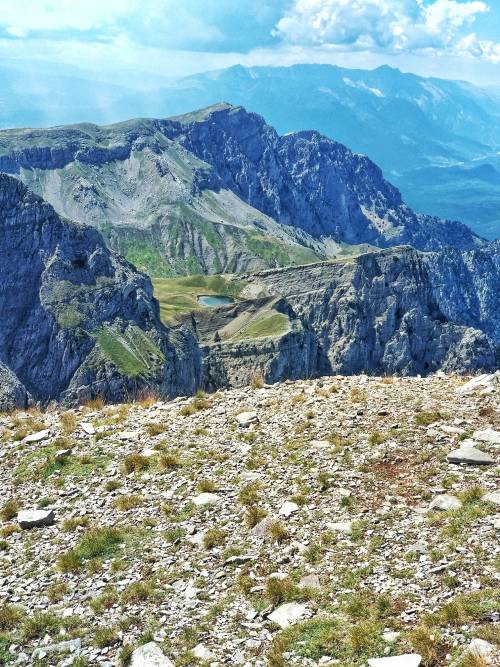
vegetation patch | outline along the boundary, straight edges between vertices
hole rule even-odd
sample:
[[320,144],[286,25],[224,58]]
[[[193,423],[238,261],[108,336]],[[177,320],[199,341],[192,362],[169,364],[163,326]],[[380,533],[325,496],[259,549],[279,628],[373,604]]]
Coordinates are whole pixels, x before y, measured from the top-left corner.
[[288,332],[290,327],[288,317],[281,313],[275,313],[250,324],[239,331],[233,338],[233,340],[240,340],[267,337],[276,337],[284,335]]
[[241,281],[231,281],[220,275],[211,276],[199,275],[192,275],[178,278],[166,279],[157,279],[153,281],[156,297],[160,303],[160,311],[162,319],[166,324],[172,324],[178,316],[201,308],[197,298],[201,295],[238,297],[245,284]]
[[84,562],[93,559],[111,556],[125,540],[125,535],[123,531],[114,527],[95,527],[88,530],[82,537],[77,544],[75,548],[61,555],[58,560],[58,566],[61,571],[66,572],[76,571],[82,566]]
[[268,657],[270,667],[284,667],[287,663],[283,654],[291,652],[295,655],[317,661],[326,655],[339,662],[344,667],[360,667],[366,663],[367,659],[377,655],[382,655],[384,647],[381,637],[383,626],[379,623],[372,621],[365,621],[355,625],[342,622],[337,619],[319,618],[297,624],[279,634],[272,644]]
[[164,355],[146,333],[136,326],[129,326],[123,333],[115,327],[108,326],[102,328],[94,334],[102,354],[116,366],[122,374],[130,378],[149,377],[155,369],[165,362]]

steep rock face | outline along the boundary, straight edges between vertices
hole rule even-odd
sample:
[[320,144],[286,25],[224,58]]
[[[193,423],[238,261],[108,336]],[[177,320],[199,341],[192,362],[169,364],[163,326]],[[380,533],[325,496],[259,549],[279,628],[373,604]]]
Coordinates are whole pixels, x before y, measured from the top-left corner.
[[408,243],[420,249],[436,249],[450,245],[462,249],[474,248],[482,241],[463,225],[413,213],[402,201],[399,191],[383,179],[381,171],[372,161],[315,132],[302,132],[281,136],[259,116],[224,103],[201,111],[168,120],[134,120],[105,127],[86,124],[42,130],[8,130],[0,132],[0,169],[16,175],[54,206],[57,212],[74,220],[92,224],[102,232],[110,246],[153,275],[162,276],[178,273],[250,271],[320,260],[343,249],[341,244],[369,244],[380,247]]
[[283,224],[300,227],[315,237],[325,236],[353,244],[368,243],[381,247],[408,243],[420,249],[435,249],[449,245],[461,248],[474,247],[477,239],[466,226],[415,213],[405,206],[398,190],[383,178],[381,170],[365,156],[352,153],[348,148],[314,131],[304,131],[281,136],[258,115],[249,113],[240,107],[229,107],[209,113],[202,121],[192,122],[190,115],[183,120],[184,130],[180,140],[183,146],[202,160],[214,167],[224,186],[235,192],[250,205]]
[[0,309],[2,313],[0,332],[0,362],[12,372],[36,401],[53,399],[82,400],[99,395],[112,400],[120,400],[147,387],[167,395],[190,392],[195,388],[199,374],[199,362],[196,343],[188,333],[169,332],[160,322],[149,279],[106,248],[99,233],[93,228],[61,219],[50,205],[31,193],[21,182],[9,176],[0,175],[0,244],[2,259],[0,267]]
[[288,379],[297,379],[310,377],[318,372],[318,344],[312,332],[298,328],[287,333],[280,337],[273,337],[230,343],[216,343],[202,347],[203,359],[203,383],[205,388],[210,391],[220,388],[248,386],[254,377],[263,377],[266,382],[273,383]]
[[[490,251],[422,253],[410,248],[399,248],[363,255],[353,260],[332,262],[265,272],[246,277],[248,284],[242,295],[256,294],[281,297],[281,303],[287,305],[290,326],[307,333],[308,344],[315,353],[308,358],[313,362],[306,371],[310,374],[329,374],[384,373],[409,375],[433,373],[437,370],[467,372],[496,369],[500,362],[500,309],[498,283],[500,273],[498,247],[492,247]],[[237,330],[233,337],[209,346],[213,366],[216,359],[225,366],[229,384],[238,384],[237,346],[240,334]],[[296,348],[281,349],[282,368],[293,368],[298,356]],[[276,381],[283,378],[267,363],[260,368],[268,381]],[[253,352],[257,372],[259,356]],[[260,340],[254,339],[253,344],[258,350]]]
[[25,388],[15,375],[7,367],[0,363],[0,412],[13,410],[13,409],[26,407],[29,400],[29,396]]

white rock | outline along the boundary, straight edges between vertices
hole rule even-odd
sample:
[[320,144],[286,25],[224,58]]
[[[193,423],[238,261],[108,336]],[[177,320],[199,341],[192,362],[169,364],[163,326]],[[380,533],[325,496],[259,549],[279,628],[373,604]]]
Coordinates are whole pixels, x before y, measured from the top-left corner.
[[331,449],[332,447],[331,443],[327,440],[313,440],[308,444],[315,449]]
[[299,510],[299,506],[295,503],[290,501],[286,501],[281,507],[278,514],[287,518],[292,514],[298,511]]
[[432,510],[446,511],[459,509],[462,505],[462,502],[455,496],[444,494],[435,497],[432,501],[429,508]]
[[500,491],[492,491],[494,492],[489,492],[485,494],[482,498],[483,501],[491,503],[496,505],[500,505]]
[[394,642],[400,637],[401,633],[396,631],[392,631],[388,630],[389,631],[385,631],[382,635],[382,638],[385,642],[392,643]]
[[367,664],[371,667],[418,667],[421,663],[421,656],[417,654],[402,654],[404,655],[369,659]]
[[55,517],[53,510],[21,510],[17,516],[17,520],[21,528],[26,529],[37,527],[48,526],[53,525]]
[[475,447],[469,446],[462,446],[462,447],[451,452],[447,456],[448,462],[460,464],[463,463],[471,465],[490,465],[495,463],[494,459],[491,456]]
[[296,622],[303,617],[307,610],[306,606],[296,603],[285,603],[280,606],[268,616],[269,619],[283,629]]
[[61,449],[56,451],[55,455],[55,459],[58,463],[62,461],[70,456],[72,452],[72,448],[67,448],[65,449]]
[[29,435],[24,439],[25,444],[26,443],[36,443],[44,440],[48,438],[50,434],[49,428]]
[[494,430],[494,429],[489,428],[484,430],[474,432],[472,437],[475,441],[484,442],[492,444],[500,444],[500,432]]
[[326,527],[330,530],[343,533],[348,534],[352,532],[352,521],[345,521],[343,522],[337,522],[327,523]]
[[130,430],[131,431],[124,431],[120,433],[116,436],[118,440],[123,441],[131,440],[135,440],[139,439],[139,432]]
[[204,506],[216,504],[220,500],[220,496],[216,494],[212,493],[202,493],[192,499],[193,504],[197,506]]
[[81,429],[88,435],[94,435],[96,432],[96,430],[92,424],[88,422],[82,422],[80,425]]
[[65,653],[71,653],[79,655],[81,648],[81,641],[79,637],[77,639],[59,642],[60,643],[39,647],[38,647],[33,651],[32,658],[34,660],[41,659],[50,654]]
[[214,659],[214,654],[206,647],[200,643],[192,649],[192,653],[195,658],[202,660],[208,661]]
[[470,394],[475,392],[475,391],[493,388],[495,384],[500,383],[500,374],[497,372],[493,374],[483,374],[472,379],[457,389],[456,392],[460,394]]
[[267,516],[258,523],[251,529],[251,533],[260,537],[264,537],[268,534],[270,527],[275,523],[276,519],[271,516]]
[[442,431],[446,433],[453,434],[459,434],[463,433],[463,429],[462,428],[446,424],[442,424],[440,427]]
[[484,640],[477,638],[473,638],[466,651],[466,653],[471,653],[477,656],[481,657],[489,664],[499,664],[495,663],[489,661],[496,657],[497,657],[497,651],[496,647],[492,644]]
[[235,416],[239,426],[244,428],[256,423],[259,423],[259,419],[256,412],[243,412]]
[[320,589],[321,585],[318,575],[314,574],[310,574],[305,576],[300,579],[299,585],[301,588]]
[[166,657],[159,646],[153,641],[135,649],[131,656],[130,667],[175,667],[171,660]]

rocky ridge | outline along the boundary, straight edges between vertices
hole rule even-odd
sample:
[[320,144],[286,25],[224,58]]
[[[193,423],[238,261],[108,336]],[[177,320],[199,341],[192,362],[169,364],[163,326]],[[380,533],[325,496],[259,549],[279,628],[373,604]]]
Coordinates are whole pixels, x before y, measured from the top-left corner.
[[[257,380],[248,388],[163,402],[152,397],[139,403],[108,407],[97,401],[75,410],[30,411],[0,416],[1,467],[4,498],[0,507],[0,658],[4,664],[114,665],[119,664],[181,666],[234,664],[249,667],[312,667],[340,665],[344,667],[464,667],[499,664],[499,505],[498,472],[500,429],[498,374],[463,380],[441,374],[426,378],[331,377],[269,386]],[[483,459],[454,464],[455,452],[474,448]]]
[[139,119],[104,127],[87,124],[47,129],[4,130],[0,132],[0,169],[19,177],[64,216],[97,226],[110,246],[153,275],[162,276],[180,273],[239,272],[313,261],[350,250],[351,245],[386,247],[406,243],[421,249],[435,250],[449,245],[467,250],[483,242],[464,225],[414,213],[403,203],[399,191],[383,179],[381,170],[365,156],[354,154],[347,148],[315,132],[300,132],[281,136],[259,116],[224,103],[204,110],[168,120]]
[[449,249],[427,254],[405,246],[362,254],[357,257],[228,277],[238,285],[236,302],[227,307],[192,311],[171,328],[162,324],[150,279],[105,246],[97,229],[58,217],[53,208],[11,176],[0,177],[0,202],[1,248],[5,261],[0,268],[0,305],[4,314],[0,335],[0,408],[6,410],[32,401],[45,403],[53,399],[73,404],[99,396],[116,401],[126,401],[130,395],[153,391],[167,397],[195,392],[199,386],[208,390],[247,385],[255,374],[270,382],[339,373],[402,374],[428,374],[438,370],[472,372],[498,369],[500,337],[500,248],[497,243],[467,251]]
[[428,374],[438,370],[468,372],[498,368],[500,361],[500,245],[494,244],[486,249],[461,252],[452,249],[436,253],[423,253],[407,247],[364,254],[354,258],[268,271],[236,277],[244,282],[240,303],[211,311],[199,311],[184,318],[181,323],[197,336],[202,352],[204,368],[204,386],[211,388],[249,384],[253,374],[261,374],[268,382],[326,374]]
[[0,334],[0,409],[7,409],[26,404],[31,399],[44,402],[52,399],[82,401],[97,395],[121,400],[148,387],[169,395],[185,394],[195,390],[199,373],[196,341],[186,332],[170,332],[160,323],[158,305],[153,299],[151,281],[120,257],[107,249],[99,233],[91,227],[60,218],[51,206],[33,194],[19,180],[0,174],[0,218],[2,262],[0,268],[0,308],[2,315]]

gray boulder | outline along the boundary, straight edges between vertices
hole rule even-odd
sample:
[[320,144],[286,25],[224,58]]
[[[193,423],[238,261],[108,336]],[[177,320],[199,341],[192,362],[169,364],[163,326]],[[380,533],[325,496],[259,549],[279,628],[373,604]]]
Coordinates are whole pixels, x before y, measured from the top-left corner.
[[464,446],[455,450],[454,450],[447,455],[447,460],[449,463],[473,465],[491,465],[495,463],[495,460],[488,454],[472,446]]
[[37,527],[50,526],[54,524],[55,518],[55,514],[53,510],[21,510],[17,516],[17,521],[22,529],[29,529]]
[[174,667],[173,663],[169,658],[165,656],[159,645],[154,642],[150,642],[135,649],[131,656],[130,667]]

